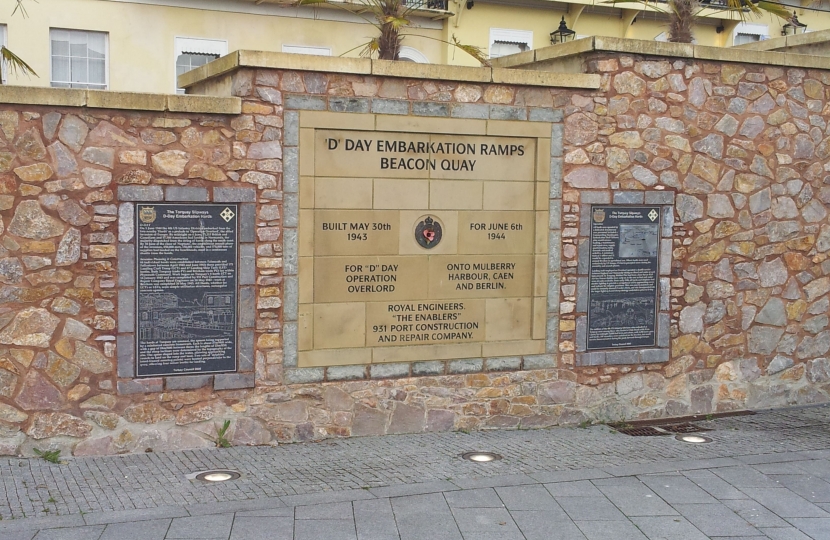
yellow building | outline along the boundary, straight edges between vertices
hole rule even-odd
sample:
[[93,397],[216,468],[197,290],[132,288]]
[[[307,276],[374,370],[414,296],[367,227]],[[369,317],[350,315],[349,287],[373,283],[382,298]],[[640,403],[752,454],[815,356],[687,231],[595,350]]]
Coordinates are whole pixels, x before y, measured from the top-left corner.
[[[12,14],[13,2],[4,3],[5,12],[0,13],[0,40],[32,66],[39,76],[31,78],[4,72],[4,83],[20,85],[102,88],[111,90],[167,93],[176,91],[176,75],[237,49],[276,51],[328,55],[358,56],[363,46],[377,31],[366,22],[358,0],[345,1],[341,10],[331,7],[285,7],[291,0],[37,0],[23,0],[28,15]],[[667,18],[660,10],[629,3],[615,5],[597,0],[409,0],[419,6],[405,37],[402,59],[418,62],[475,65],[476,60],[445,42],[456,36],[462,43],[479,46],[491,58],[550,45],[551,36],[562,20],[581,37],[595,35],[665,41]],[[695,30],[697,44],[727,46],[781,36],[783,21],[769,15],[741,22],[737,16],[715,7],[703,11]],[[795,8],[801,22],[813,30],[830,28],[830,14],[808,8]]]

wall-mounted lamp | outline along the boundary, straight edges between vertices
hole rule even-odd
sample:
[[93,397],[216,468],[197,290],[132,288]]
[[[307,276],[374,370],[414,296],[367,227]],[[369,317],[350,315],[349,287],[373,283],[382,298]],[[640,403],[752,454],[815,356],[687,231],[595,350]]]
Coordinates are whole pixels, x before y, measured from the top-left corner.
[[557,30],[550,33],[551,44],[555,44],[564,43],[573,40],[576,34],[576,32],[568,28],[565,21],[564,16],[563,16]]
[[795,10],[791,19],[788,20],[790,21],[782,26],[782,36],[793,35],[801,33],[801,34],[806,33],[807,25],[799,22]]
[[725,28],[722,24],[716,27],[716,33],[719,34],[723,32],[724,32]]
[[467,0],[466,4],[466,8],[469,10],[473,8],[475,4],[474,1],[475,0]]

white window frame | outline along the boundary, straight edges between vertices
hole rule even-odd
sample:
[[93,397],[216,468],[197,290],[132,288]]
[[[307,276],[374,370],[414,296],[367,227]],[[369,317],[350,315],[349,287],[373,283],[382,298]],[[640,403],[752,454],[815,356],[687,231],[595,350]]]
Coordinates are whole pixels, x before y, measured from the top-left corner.
[[765,25],[741,22],[742,23],[738,23],[733,33],[733,45],[735,40],[735,39],[739,34],[754,35],[759,36],[759,41],[770,39],[769,26]]
[[198,38],[179,36],[175,36],[174,39],[175,46],[174,47],[173,70],[174,92],[181,90],[177,85],[177,71],[176,64],[179,56],[186,52],[200,54],[216,54],[220,57],[224,56],[228,54],[228,44],[227,40],[222,40],[206,38]]
[[283,53],[312,55],[319,56],[332,56],[331,47],[310,46],[302,45],[289,45],[283,44],[281,49]]
[[488,56],[492,57],[492,48],[496,41],[500,42],[524,44],[527,45],[527,50],[533,50],[533,31],[510,29],[494,28],[490,28]]
[[52,31],[54,30],[74,32],[83,32],[104,34],[104,40],[105,48],[104,57],[105,63],[104,76],[105,74],[104,90],[109,90],[110,86],[109,82],[110,68],[109,31],[81,29],[77,28],[53,27],[49,27],[49,80],[50,86],[54,81],[52,71]]
[[415,63],[430,64],[429,59],[422,53],[416,49],[408,46],[401,46],[399,53],[399,58],[410,60]]

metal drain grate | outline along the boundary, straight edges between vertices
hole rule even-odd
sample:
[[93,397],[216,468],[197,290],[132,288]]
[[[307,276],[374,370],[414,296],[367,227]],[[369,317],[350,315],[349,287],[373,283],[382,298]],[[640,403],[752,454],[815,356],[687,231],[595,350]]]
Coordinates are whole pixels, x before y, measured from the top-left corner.
[[701,427],[691,423],[683,423],[679,424],[660,426],[664,429],[673,433],[681,434],[684,433],[694,433],[703,431],[705,430]]
[[632,436],[660,436],[676,434],[694,433],[704,431],[704,429],[692,423],[687,422],[685,423],[663,425],[631,425],[629,424],[615,425],[610,426],[620,433]]
[[632,436],[657,436],[670,435],[671,432],[652,426],[633,426],[631,427],[615,427],[614,429],[620,433]]

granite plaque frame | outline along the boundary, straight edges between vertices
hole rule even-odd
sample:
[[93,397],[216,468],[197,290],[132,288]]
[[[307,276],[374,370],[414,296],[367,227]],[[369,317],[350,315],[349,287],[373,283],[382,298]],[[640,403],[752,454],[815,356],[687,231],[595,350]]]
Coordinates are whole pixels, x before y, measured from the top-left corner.
[[659,265],[661,210],[660,206],[593,206],[591,210],[587,345],[588,350],[625,348],[630,347],[651,347],[656,346],[659,279]]
[[195,204],[137,203],[136,208],[136,307],[138,328],[136,334],[136,377],[146,377],[231,372],[237,371],[237,348],[238,224],[239,208],[237,204]]

